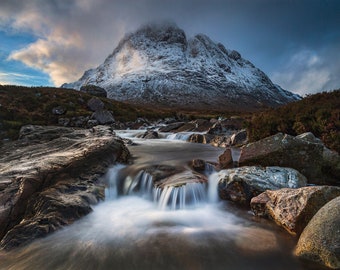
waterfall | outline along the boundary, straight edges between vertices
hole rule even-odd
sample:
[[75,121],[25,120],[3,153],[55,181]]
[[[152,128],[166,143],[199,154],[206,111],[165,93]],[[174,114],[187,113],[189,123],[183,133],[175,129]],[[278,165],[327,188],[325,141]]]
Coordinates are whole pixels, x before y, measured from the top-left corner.
[[238,167],[239,161],[241,154],[241,149],[237,147],[233,147],[229,148],[231,149],[231,154],[234,166],[237,167]]
[[158,203],[158,207],[163,210],[168,209],[174,210],[179,209],[185,209],[188,207],[195,207],[201,204],[206,201],[206,191],[205,184],[199,183],[188,183],[179,187],[173,186],[166,186],[163,188],[156,188],[154,192],[154,200]]
[[153,193],[153,179],[152,175],[149,174],[143,170],[141,170],[135,177],[127,176],[124,181],[123,186],[123,195],[138,195],[145,198],[151,198]]
[[120,171],[127,166],[120,164],[118,164],[113,167],[109,169],[106,175],[105,179],[107,184],[107,188],[105,190],[105,198],[110,199],[112,200],[117,198],[118,196],[118,188],[117,186],[118,180],[120,177]]
[[208,183],[208,201],[211,203],[215,203],[219,200],[218,189],[218,185],[219,179],[217,171],[209,176]]
[[188,141],[189,137],[194,133],[190,132],[180,132],[178,133],[174,133],[167,136],[166,139],[173,140]]

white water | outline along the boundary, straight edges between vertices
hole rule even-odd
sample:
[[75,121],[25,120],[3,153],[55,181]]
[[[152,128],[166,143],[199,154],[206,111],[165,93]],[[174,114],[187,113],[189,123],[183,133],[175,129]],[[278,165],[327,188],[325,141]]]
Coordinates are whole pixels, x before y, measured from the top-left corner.
[[136,159],[133,166],[117,165],[110,169],[107,175],[106,201],[95,206],[92,213],[70,226],[46,238],[38,240],[23,249],[4,254],[0,253],[0,269],[19,270],[65,270],[117,269],[121,270],[168,269],[202,270],[229,269],[233,270],[312,269],[301,267],[291,255],[291,245],[279,230],[265,224],[260,225],[252,221],[252,216],[247,212],[236,210],[223,202],[218,202],[217,189],[217,176],[213,173],[209,178],[208,188],[203,184],[187,184],[176,188],[169,186],[163,190],[152,187],[152,177],[143,170],[134,170],[145,164],[182,164],[186,161],[197,157],[207,160],[212,160],[213,156],[217,157],[222,150],[202,145],[198,148],[197,144],[184,143],[178,144],[156,140],[129,147]]

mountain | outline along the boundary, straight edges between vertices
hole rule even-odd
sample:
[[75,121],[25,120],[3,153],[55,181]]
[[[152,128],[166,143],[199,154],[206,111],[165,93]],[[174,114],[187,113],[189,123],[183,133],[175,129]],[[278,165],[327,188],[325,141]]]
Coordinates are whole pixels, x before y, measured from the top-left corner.
[[297,95],[291,93],[272,83],[268,76],[250,62],[242,58],[238,51],[226,49],[221,43],[214,43],[207,35],[199,34],[191,38],[187,39],[184,31],[173,24],[168,23],[164,24],[153,24],[145,26],[133,33],[126,35],[103,63],[95,69],[88,70],[77,82],[63,84],[61,87],[79,89],[84,85],[96,85],[105,89],[108,93],[108,97],[113,99],[137,104],[177,108],[192,108],[234,110],[251,110],[269,106],[275,107],[301,98]]

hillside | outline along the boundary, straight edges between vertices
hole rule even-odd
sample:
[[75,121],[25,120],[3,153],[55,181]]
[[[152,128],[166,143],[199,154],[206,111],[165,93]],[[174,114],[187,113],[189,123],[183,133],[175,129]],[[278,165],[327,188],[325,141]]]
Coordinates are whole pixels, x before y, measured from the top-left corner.
[[268,136],[281,132],[293,135],[297,135],[306,132],[312,132],[315,136],[319,138],[330,148],[340,153],[340,89],[330,92],[324,92],[308,96],[300,101],[294,102],[276,109],[272,109],[259,113],[254,114],[248,125],[248,131],[251,141],[255,141]]
[[[49,87],[27,87],[6,85],[4,86],[0,85],[0,141],[6,138],[11,139],[16,139],[19,131],[22,125],[30,124],[43,125],[57,125],[59,117],[69,118],[86,117],[91,116],[93,112],[88,108],[87,103],[93,96],[80,91]],[[104,103],[105,109],[112,112],[116,121],[124,122],[133,121],[140,117],[144,117],[150,119],[156,119],[170,115],[170,112],[160,111],[155,111],[151,109],[141,108],[120,102],[105,98],[100,98]],[[65,113],[58,115],[53,113],[53,109],[59,106],[65,107]]]

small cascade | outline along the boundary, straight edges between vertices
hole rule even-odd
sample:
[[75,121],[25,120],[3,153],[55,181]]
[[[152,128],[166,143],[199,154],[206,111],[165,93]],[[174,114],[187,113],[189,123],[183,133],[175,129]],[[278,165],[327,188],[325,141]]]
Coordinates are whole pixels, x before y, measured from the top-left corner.
[[208,199],[210,203],[214,203],[218,202],[219,198],[218,191],[218,184],[219,180],[218,173],[216,172],[212,174],[211,174],[208,179]]
[[180,132],[178,133],[174,133],[167,136],[166,139],[173,140],[188,141],[189,137],[194,133],[190,132]]
[[241,154],[241,148],[236,147],[232,147],[230,148],[231,150],[231,154],[233,162],[233,165],[236,167],[238,167]]
[[194,207],[199,205],[206,201],[206,192],[205,185],[201,183],[188,183],[179,187],[173,186],[166,186],[163,188],[156,188],[154,191],[154,199],[158,204],[159,208],[163,210],[168,209],[174,210],[179,209],[185,209],[189,207]]
[[122,191],[124,195],[140,195],[141,197],[148,198],[152,199],[153,189],[153,179],[152,175],[149,174],[143,170],[142,169],[135,177],[127,176],[124,181],[123,185],[123,189]]
[[120,176],[120,171],[127,166],[120,164],[118,164],[113,167],[109,169],[106,175],[107,188],[105,190],[105,198],[108,199],[112,200],[117,198],[118,196],[118,189],[117,184],[119,180]]

